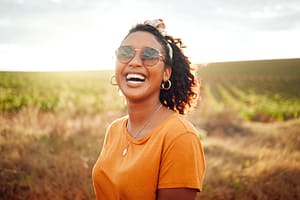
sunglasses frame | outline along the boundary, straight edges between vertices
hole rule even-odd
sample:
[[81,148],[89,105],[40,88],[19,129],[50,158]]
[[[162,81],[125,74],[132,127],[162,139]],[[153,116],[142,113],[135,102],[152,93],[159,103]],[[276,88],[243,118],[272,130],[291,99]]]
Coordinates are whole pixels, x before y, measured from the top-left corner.
[[[141,52],[139,56],[142,61],[143,65],[147,67],[151,67],[155,65],[161,60],[164,62],[164,57],[161,52],[157,49],[152,47],[146,47],[141,49],[139,48],[134,48],[130,46],[120,46],[115,52],[117,60],[121,63],[123,64],[127,64],[132,61],[132,60],[136,55],[137,51],[140,51]],[[146,61],[147,63],[147,59],[141,57],[142,53],[143,52],[147,49],[152,49],[158,52],[158,56],[160,57],[157,58],[157,62],[153,64],[149,65],[145,64]],[[118,52],[121,47],[128,47],[133,51],[133,55],[132,56],[128,61],[124,62],[123,62],[119,59]],[[150,58],[149,60],[151,60]]]

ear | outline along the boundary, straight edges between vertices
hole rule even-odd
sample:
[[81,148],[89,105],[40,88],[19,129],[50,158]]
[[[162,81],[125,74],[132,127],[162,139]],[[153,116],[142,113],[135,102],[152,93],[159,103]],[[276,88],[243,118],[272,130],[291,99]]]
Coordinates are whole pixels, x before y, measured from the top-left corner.
[[165,82],[169,80],[171,76],[172,72],[172,68],[168,66],[167,65],[164,69],[163,77],[163,81]]

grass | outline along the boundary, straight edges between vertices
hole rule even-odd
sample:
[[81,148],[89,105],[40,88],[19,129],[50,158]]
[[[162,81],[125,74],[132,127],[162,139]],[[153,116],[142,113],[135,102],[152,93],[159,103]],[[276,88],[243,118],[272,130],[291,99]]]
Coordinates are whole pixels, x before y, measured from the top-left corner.
[[[199,195],[199,199],[243,199],[300,199],[300,154],[300,119],[283,122],[267,123],[245,121],[237,117],[233,110],[229,109],[220,113],[211,115],[205,115],[203,119],[193,120],[197,127],[206,130],[207,135],[203,140],[208,169],[205,178],[204,191]],[[195,118],[194,115],[199,116],[202,112],[193,114],[190,118]]]
[[113,113],[108,113],[97,116],[79,116],[75,118],[71,118],[62,114],[58,114],[39,112],[32,113],[32,109],[27,109],[13,115],[2,115],[0,118],[0,145],[1,159],[0,163],[1,167],[0,178],[0,199],[95,199],[91,182],[91,173],[92,167],[100,151],[105,130],[109,122],[116,117],[121,115],[117,112]]
[[[70,119],[64,115],[48,113],[40,113],[32,114],[30,108],[12,116],[1,116],[0,145],[1,150],[0,199],[95,199],[91,179],[91,170],[100,151],[105,127],[113,119],[124,114],[119,112],[111,113],[93,117],[81,116],[75,119]],[[242,121],[231,109],[218,113],[209,113],[200,107],[188,116],[198,129],[206,130],[202,138],[208,167],[205,179],[204,190],[197,198],[202,199],[299,199],[300,171],[300,119],[281,122],[264,124],[256,122]],[[73,123],[78,124],[73,126],[67,125]],[[91,123],[83,125],[87,122]]]

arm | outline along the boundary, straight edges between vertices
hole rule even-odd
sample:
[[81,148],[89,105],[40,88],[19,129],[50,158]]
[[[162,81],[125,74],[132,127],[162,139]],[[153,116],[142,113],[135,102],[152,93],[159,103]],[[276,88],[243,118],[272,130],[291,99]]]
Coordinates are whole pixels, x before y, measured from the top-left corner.
[[157,200],[195,200],[196,194],[197,194],[197,190],[196,189],[182,188],[165,188],[163,189],[159,189],[157,195]]

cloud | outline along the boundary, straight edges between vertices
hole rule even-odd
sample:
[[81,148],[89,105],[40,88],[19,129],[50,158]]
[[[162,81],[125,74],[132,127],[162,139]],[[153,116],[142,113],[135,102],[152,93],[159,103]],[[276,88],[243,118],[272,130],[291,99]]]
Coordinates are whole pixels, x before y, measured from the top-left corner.
[[[113,52],[115,48],[133,23],[156,17],[163,18],[167,25],[168,32],[175,37],[180,37],[194,52],[195,58],[201,55],[203,59],[215,60],[218,56],[225,60],[230,57],[233,61],[238,53],[243,53],[244,58],[249,55],[267,57],[272,54],[264,55],[264,53],[276,49],[278,55],[284,55],[281,49],[287,49],[285,45],[291,45],[285,39],[295,42],[293,46],[300,46],[300,44],[295,44],[300,31],[300,0],[278,0],[198,0],[175,1],[171,0],[96,0],[0,0],[0,49],[3,55],[10,55],[9,59],[15,57],[13,49],[19,49],[18,52],[28,52],[24,58],[34,58],[37,53],[43,54],[41,61],[49,62],[56,59],[63,59],[60,55],[68,51],[68,60],[74,57],[74,63],[82,63],[86,60],[97,63],[99,60],[98,53],[105,57],[100,51]],[[85,59],[78,61],[79,55],[84,55]],[[275,44],[279,47],[266,49]],[[258,45],[260,50],[259,54],[252,53],[257,51]],[[266,48],[262,50],[261,46],[262,42]],[[300,49],[295,49],[295,56]],[[64,49],[55,54],[52,52]],[[91,57],[91,51],[96,53]],[[249,49],[254,51],[249,54]],[[110,54],[105,56],[110,57]]]
[[289,29],[299,28],[300,16],[300,1],[296,0],[283,1],[281,0],[245,0],[241,1],[237,0],[229,0],[225,1],[221,0],[212,0],[208,1],[204,0],[195,1],[191,0],[186,0],[183,2],[175,5],[170,3],[173,2],[169,0],[170,8],[168,11],[174,15],[178,15],[178,19],[186,19],[191,20],[192,17],[199,28],[202,26],[206,28],[217,29],[221,31],[239,30],[240,31],[277,31]]
[[109,19],[102,19],[95,16],[102,14],[111,13],[111,17],[119,17],[121,21],[122,18],[135,13],[160,13],[162,17],[167,16],[174,16],[173,20],[178,24],[184,27],[184,24],[189,23],[200,27],[224,30],[237,29],[245,31],[254,30],[279,30],[290,29],[299,27],[300,15],[300,2],[296,0],[283,1],[279,0],[246,0],[242,1],[236,0],[200,0],[196,1],[192,0],[188,0],[176,2],[169,0],[162,1],[156,0],[149,1],[145,0],[126,1],[124,0],[101,0],[33,0],[2,0],[0,3],[0,42],[16,40],[23,38],[36,33],[40,33],[46,35],[67,31],[74,31],[79,28],[84,29],[90,26],[96,26],[104,20],[111,20]]
[[103,20],[95,17],[96,12],[105,14],[109,9],[113,7],[112,4],[117,2],[111,2],[107,0],[103,1],[99,4],[99,0],[90,0],[88,1],[80,0],[24,0],[2,0],[0,3],[0,42],[23,42],[42,39],[50,36],[52,37],[69,32],[77,32],[85,29],[91,26],[95,26]]

